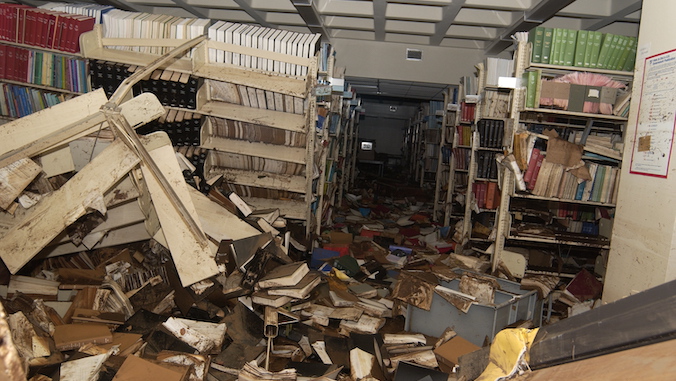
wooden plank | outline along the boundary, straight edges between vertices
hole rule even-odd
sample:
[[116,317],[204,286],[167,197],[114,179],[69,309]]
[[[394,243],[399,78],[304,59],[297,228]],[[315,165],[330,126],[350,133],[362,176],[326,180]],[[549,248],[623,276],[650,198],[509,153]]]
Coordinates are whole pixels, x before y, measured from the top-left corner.
[[210,176],[218,174],[222,175],[225,182],[249,186],[259,187],[271,189],[283,190],[292,192],[303,193],[306,191],[305,186],[305,177],[270,173],[226,168],[220,168],[216,169],[212,167],[209,173]]
[[[146,185],[149,191],[177,271],[182,284],[185,287],[214,275],[218,273],[218,269],[206,242],[198,239],[192,232],[171,202],[159,182],[152,174],[147,166],[143,162],[141,167]],[[170,141],[166,133],[156,133],[149,135],[164,140],[166,144],[148,151],[150,156],[167,180],[177,196],[195,222],[199,224],[198,216]]]
[[[133,202],[129,202],[109,209],[107,210],[105,221],[91,230],[90,234],[100,232],[106,232],[120,228],[125,226],[134,225],[141,223],[145,220],[145,216],[138,203]],[[66,234],[62,234],[62,239],[53,241],[49,244],[61,244],[71,241]],[[85,250],[88,248],[80,247],[81,250]]]
[[280,210],[280,215],[286,218],[303,220],[307,217],[306,210],[310,207],[305,202],[292,200],[281,200],[252,197],[242,197],[249,204],[255,207],[256,210],[271,209],[276,208]]
[[255,108],[222,102],[212,101],[208,101],[205,103],[199,103],[198,112],[207,115],[228,119],[251,123],[297,132],[305,132],[307,128],[304,115],[264,109]]
[[138,163],[139,158],[120,141],[115,142],[72,178],[62,187],[40,201],[21,222],[12,227],[0,240],[0,256],[13,275],[18,271],[45,246],[68,226],[86,213],[87,209],[97,202],[99,197],[102,203],[103,193],[109,189],[124,176]]
[[263,89],[274,92],[298,97],[305,98],[307,93],[307,85],[306,81],[283,76],[256,72],[251,70],[246,70],[220,65],[206,63],[198,68],[195,74],[201,77],[257,88]]
[[516,377],[513,381],[586,380],[672,380],[676,379],[676,339],[644,346],[623,351],[542,369]]
[[[97,59],[106,61],[123,62],[132,65],[146,66],[158,58],[157,55],[144,53],[104,48],[102,33],[102,25],[96,24],[92,31],[84,33],[80,36],[80,49],[83,56],[90,59]],[[183,72],[190,72],[192,68],[192,64],[189,58],[181,58],[163,64],[161,67]]]
[[674,280],[589,311],[540,328],[531,348],[529,365],[535,369],[608,353],[670,338],[676,337],[676,295],[673,291],[676,287],[676,280]]
[[[55,147],[67,144],[71,141],[88,134],[94,133],[106,123],[105,115],[98,111],[107,100],[102,90],[97,90],[52,107],[27,116],[4,125],[0,132],[0,166],[8,164],[23,157],[30,157],[47,151]],[[122,115],[126,118],[131,126],[139,126],[157,118],[165,113],[165,109],[154,94],[144,93],[120,105]],[[98,94],[93,98],[85,98],[89,102],[81,102],[81,98],[89,96],[91,94]],[[70,107],[64,108],[57,107],[73,103]],[[24,132],[24,128],[28,128],[28,133]]]
[[42,170],[40,166],[33,161],[27,158],[23,158],[7,166],[0,169],[0,208],[7,209],[14,201]]
[[[0,131],[0,156],[17,149],[20,149],[40,138],[91,117],[100,114],[99,109],[108,101],[102,88],[62,103],[26,116],[3,125]],[[94,118],[93,123],[105,121],[101,114],[98,118]]]
[[75,167],[69,147],[63,147],[63,148],[46,153],[38,158],[46,177],[51,177],[75,171]]
[[200,144],[202,148],[214,149],[220,151],[259,157],[301,164],[305,164],[305,148],[283,146],[277,145],[218,137],[214,136],[209,136],[203,129]]
[[261,234],[258,230],[231,213],[221,206],[190,186],[188,189],[200,221],[204,229],[206,234],[219,242],[226,239],[237,240]]
[[[153,238],[148,233],[143,222],[140,223],[119,228],[107,231],[105,236],[100,240],[96,247],[99,248],[108,247],[147,240]],[[76,246],[71,242],[66,242],[61,244],[47,247],[41,251],[41,254],[50,257],[80,252],[86,250],[86,249],[81,246]]]

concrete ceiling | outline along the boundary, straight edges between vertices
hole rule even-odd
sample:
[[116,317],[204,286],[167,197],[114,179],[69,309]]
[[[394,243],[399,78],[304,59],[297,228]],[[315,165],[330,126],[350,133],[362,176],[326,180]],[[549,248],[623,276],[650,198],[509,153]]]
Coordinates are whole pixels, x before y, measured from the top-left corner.
[[[454,49],[469,49],[490,56],[499,55],[512,47],[510,36],[516,32],[529,30],[538,25],[576,29],[597,30],[627,35],[637,35],[642,0],[420,0],[416,1],[396,0],[96,0],[97,4],[110,4],[122,9],[153,13],[162,13],[186,17],[197,17],[226,20],[244,23],[255,23],[270,27],[296,31],[321,33],[324,40],[335,44],[339,40],[348,40],[360,43],[405,44],[413,49],[427,47]],[[410,97],[418,99],[440,99],[440,92],[446,85],[408,81],[397,82],[396,78],[378,82],[378,78],[354,78],[348,69],[346,78],[353,81],[359,93],[375,95],[384,94],[396,97]],[[36,6],[45,2],[39,0],[18,0]],[[381,79],[389,78],[385,74]]]

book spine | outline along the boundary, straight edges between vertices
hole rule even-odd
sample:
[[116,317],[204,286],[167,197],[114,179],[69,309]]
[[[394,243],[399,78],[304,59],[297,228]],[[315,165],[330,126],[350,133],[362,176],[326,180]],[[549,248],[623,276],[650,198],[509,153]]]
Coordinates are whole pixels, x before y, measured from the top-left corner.
[[578,32],[574,30],[567,30],[567,36],[565,48],[563,56],[563,65],[568,66],[573,66],[575,61],[575,51],[577,40],[577,36]]
[[588,34],[589,32],[585,30],[580,30],[577,34],[577,39],[575,48],[574,61],[574,66],[579,67],[584,67],[584,60],[587,48]]
[[561,61],[562,41],[564,41],[563,36],[565,29],[561,28],[554,28],[552,40],[552,52],[551,54],[550,63],[554,65],[561,65]]
[[553,36],[553,28],[544,28],[543,41],[542,56],[541,63],[546,64],[551,63],[551,59]]
[[542,63],[542,55],[544,34],[545,27],[537,27],[529,33],[529,38],[531,35],[533,36],[532,41],[532,53],[531,62],[536,63]]
[[606,33],[603,37],[603,39],[597,60],[595,62],[596,64],[590,67],[595,67],[600,69],[604,69],[609,55],[611,50],[612,44],[614,38],[614,34]]

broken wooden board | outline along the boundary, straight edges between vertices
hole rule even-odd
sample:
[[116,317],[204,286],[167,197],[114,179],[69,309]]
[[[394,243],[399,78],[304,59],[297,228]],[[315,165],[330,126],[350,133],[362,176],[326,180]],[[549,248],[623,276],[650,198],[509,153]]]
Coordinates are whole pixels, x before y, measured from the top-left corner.
[[32,208],[24,219],[9,230],[0,240],[0,256],[12,274],[16,273],[43,248],[69,225],[86,213],[90,207],[99,208],[103,205],[103,193],[125,176],[139,161],[138,157],[120,141],[114,143],[81,171],[71,178],[63,187],[42,199],[40,203]]
[[23,158],[0,169],[0,208],[7,209],[14,201],[42,170],[40,166],[33,161],[27,158]]
[[233,240],[237,240],[254,236],[259,235],[259,231],[233,214],[192,187],[189,187],[189,192],[198,216],[204,230],[207,235],[219,242],[228,239]]
[[175,337],[194,348],[203,354],[207,354],[214,350],[219,353],[225,337],[226,329],[226,323],[219,324],[215,323],[197,321],[171,317],[162,324],[165,329],[172,333]]
[[[107,125],[105,115],[99,110],[107,101],[105,94],[102,89],[99,89],[11,122],[4,125],[0,133],[0,167],[24,157],[31,157],[58,149],[69,150],[69,147],[60,148],[78,138],[96,132]],[[163,115],[166,111],[154,94],[144,93],[120,105],[121,112],[131,126],[137,126],[153,120]]]
[[540,381],[561,379],[574,380],[669,380],[676,379],[676,356],[673,355],[676,350],[676,339],[648,345],[613,353],[537,370],[514,378],[515,381]]
[[[108,247],[147,240],[152,238],[147,232],[143,222],[122,227],[111,230],[93,233],[89,236],[97,234],[105,234],[98,242],[96,246],[98,248]],[[54,246],[48,246],[42,250],[42,254],[48,257],[52,257],[61,255],[74,253],[83,251],[85,248],[81,246],[76,246],[71,242],[65,242]]]
[[[148,188],[166,240],[182,284],[185,287],[217,274],[219,271],[210,249],[206,242],[200,241],[192,232],[156,179],[146,165],[141,166],[145,182]],[[193,203],[170,141],[166,133],[161,132],[148,135],[163,140],[165,144],[158,147],[148,147],[149,154],[169,183],[191,216],[194,222],[198,223],[198,216]]]

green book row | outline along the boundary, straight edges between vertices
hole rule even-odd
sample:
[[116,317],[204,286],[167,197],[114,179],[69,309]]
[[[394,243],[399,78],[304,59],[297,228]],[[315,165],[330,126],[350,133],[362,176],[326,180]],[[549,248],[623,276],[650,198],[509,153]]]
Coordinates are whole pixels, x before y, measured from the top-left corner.
[[529,33],[529,41],[532,45],[531,62],[545,64],[626,71],[633,71],[634,67],[637,48],[637,38],[595,31],[575,30],[556,28],[537,27]]

